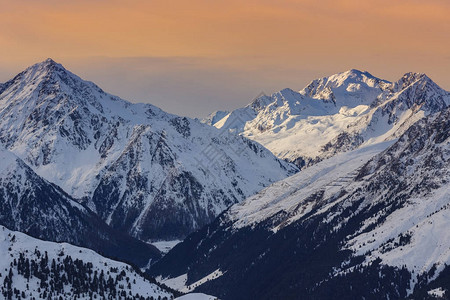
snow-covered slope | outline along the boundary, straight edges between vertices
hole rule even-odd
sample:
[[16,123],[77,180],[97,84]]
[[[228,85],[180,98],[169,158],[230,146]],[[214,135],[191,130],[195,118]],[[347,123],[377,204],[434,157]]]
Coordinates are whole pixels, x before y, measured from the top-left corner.
[[297,171],[295,167],[278,159],[262,146],[242,137],[223,132],[194,120],[169,114],[149,104],[132,104],[104,92],[94,84],[81,79],[50,59],[27,69],[3,85],[0,95],[0,141],[33,168],[36,173],[58,186],[75,198],[82,198],[85,203],[111,226],[126,231],[143,240],[180,238],[211,220],[227,207],[257,192],[264,187]]
[[28,236],[20,232],[10,230],[0,225],[0,276],[2,283],[0,287],[0,298],[5,299],[124,299],[173,299],[173,293],[158,285],[144,276],[129,265],[106,258],[89,249],[77,247],[66,243],[56,243],[39,240]]
[[399,136],[416,121],[426,115],[440,111],[450,104],[450,94],[443,90],[424,74],[407,73],[398,81],[393,83],[377,78],[366,72],[351,70],[345,72],[315,80],[299,92],[285,89],[270,96],[262,96],[244,108],[233,111],[213,124],[217,128],[230,129],[258,142],[265,146],[279,157],[294,162],[300,167],[308,166],[338,153],[386,140],[390,140]]
[[40,177],[18,157],[6,150],[0,150],[0,224],[12,229],[23,232],[35,237],[57,242],[69,242],[73,244],[94,249],[108,256],[115,257],[132,262],[137,265],[146,266],[150,260],[157,260],[161,256],[157,249],[134,238],[111,228],[107,225],[96,215],[88,209],[78,203],[56,186],[48,182]]
[[449,294],[450,235],[450,107],[424,118],[412,125],[399,139],[364,147],[326,159],[289,178],[276,183],[224,212],[214,222],[186,238],[150,269],[150,273],[168,284],[181,282],[183,289],[190,287],[199,292],[213,292],[222,299],[363,299],[424,299],[436,292]]

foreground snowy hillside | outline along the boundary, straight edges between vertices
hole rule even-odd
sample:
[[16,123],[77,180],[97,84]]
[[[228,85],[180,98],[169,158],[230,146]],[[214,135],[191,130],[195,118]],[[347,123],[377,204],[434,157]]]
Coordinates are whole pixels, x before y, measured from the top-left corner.
[[145,278],[132,267],[128,265],[108,259],[89,249],[77,247],[64,243],[60,244],[38,240],[19,232],[9,230],[0,225],[0,274],[2,282],[0,286],[0,298],[5,299],[136,299],[173,299],[173,293]]
[[7,150],[0,150],[0,225],[6,226],[11,229],[23,232],[35,237],[56,242],[68,242],[76,245],[93,249],[108,256],[115,257],[132,262],[140,266],[146,266],[150,260],[160,259],[160,253],[156,248],[111,228],[106,224],[95,214],[78,203],[59,188],[40,177],[20,159]]
[[222,299],[427,299],[439,294],[448,297],[450,290],[449,278],[450,270],[450,165],[450,107],[415,123],[397,140],[372,145],[334,156],[271,186],[227,210],[212,223],[186,238],[150,269],[150,273],[176,288],[208,293],[213,292]]
[[305,167],[344,151],[348,151],[363,146],[397,138],[416,121],[426,115],[440,111],[450,104],[450,94],[443,90],[424,74],[408,73],[395,83],[379,79],[366,72],[351,70],[345,72],[315,80],[302,90],[298,92],[288,89],[282,90],[270,96],[261,96],[244,108],[233,111],[219,119],[224,113],[215,115],[203,121],[219,128],[230,129],[258,142],[265,146],[279,157],[294,162],[300,167]]
[[194,120],[169,114],[149,104],[133,104],[106,93],[94,84],[81,79],[50,59],[27,69],[0,87],[0,140],[3,145],[30,165],[37,174],[60,187],[71,196],[79,198],[112,227],[125,231],[142,240],[173,239],[182,237],[210,221],[227,207],[259,191],[264,187],[297,171],[294,166],[278,159],[269,151],[258,144],[240,136],[223,132]]

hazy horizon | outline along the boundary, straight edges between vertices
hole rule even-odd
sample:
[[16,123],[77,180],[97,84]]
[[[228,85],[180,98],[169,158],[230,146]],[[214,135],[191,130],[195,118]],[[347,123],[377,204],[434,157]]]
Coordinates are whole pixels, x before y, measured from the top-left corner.
[[314,79],[352,69],[365,70],[377,77],[392,81],[399,79],[406,72],[424,72],[444,89],[450,90],[450,53],[450,3],[442,0],[421,1],[413,0],[359,2],[355,0],[325,1],[250,1],[243,3],[235,1],[171,1],[107,1],[103,0],[70,2],[50,0],[36,2],[29,0],[11,2],[1,0],[0,27],[9,29],[0,31],[0,82],[6,81],[27,67],[50,57],[84,79],[93,81],[106,91],[130,101],[151,103],[171,113],[193,117],[202,117],[216,110],[229,110],[244,106],[262,92],[269,94],[284,88],[299,90]]

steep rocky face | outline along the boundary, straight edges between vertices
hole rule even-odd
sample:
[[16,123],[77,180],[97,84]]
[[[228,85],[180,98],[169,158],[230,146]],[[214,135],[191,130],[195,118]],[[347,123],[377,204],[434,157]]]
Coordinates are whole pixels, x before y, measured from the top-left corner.
[[0,97],[0,140],[4,146],[24,160],[39,175],[60,187],[71,196],[79,199],[108,223],[117,228],[128,232],[144,240],[181,238],[193,230],[210,221],[227,207],[257,192],[264,187],[297,171],[294,166],[278,159],[260,145],[225,131],[221,131],[191,119],[168,114],[149,104],[133,104],[106,93],[94,84],[83,80],[50,59],[29,68],[2,86]]
[[[407,73],[398,81],[393,83],[377,78],[366,72],[352,70],[315,80],[299,92],[285,89],[270,96],[263,96],[258,110],[253,110],[251,104],[244,108],[233,111],[213,125],[219,128],[229,128],[262,144],[279,157],[295,163],[300,169],[309,166],[339,153],[355,149],[363,146],[397,138],[422,117],[442,110],[450,104],[450,94],[443,90],[424,74]],[[233,115],[242,122],[230,127],[228,120]]]
[[34,237],[56,242],[68,242],[76,245],[90,248],[109,256],[129,261],[141,266],[147,265],[149,261],[160,258],[159,251],[155,248],[129,236],[112,229],[108,226],[96,215],[73,199],[59,188],[40,177],[20,159],[3,149],[0,153],[1,164],[0,171],[0,224],[11,229],[24,232]]
[[148,271],[163,281],[186,290],[213,291],[223,299],[312,299],[406,299],[423,299],[438,291],[449,294],[450,288],[448,281],[450,258],[449,214],[450,204],[450,107],[431,115],[413,124],[398,140],[369,146],[338,155],[320,162],[287,179],[276,183],[224,212],[214,222],[188,237],[174,248],[158,263]]

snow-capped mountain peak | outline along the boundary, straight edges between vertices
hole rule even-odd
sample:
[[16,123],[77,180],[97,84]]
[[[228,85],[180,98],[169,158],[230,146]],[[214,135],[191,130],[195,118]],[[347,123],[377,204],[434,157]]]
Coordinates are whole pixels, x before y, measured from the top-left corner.
[[252,109],[256,112],[263,110],[268,105],[273,102],[273,101],[270,96],[265,95],[267,94],[262,94],[254,99],[253,101],[246,106]]
[[[6,88],[13,87],[15,92],[25,92],[21,97],[29,95],[34,91],[38,91],[42,93],[46,93],[48,97],[47,100],[53,98],[49,97],[59,92],[67,92],[72,87],[76,86],[81,87],[86,84],[89,88],[93,88],[100,93],[104,93],[100,88],[91,82],[84,81],[76,75],[67,70],[60,64],[49,58],[44,61],[33,65],[29,67],[11,80],[4,84]],[[89,95],[85,95],[75,100],[92,100],[92,97],[85,97]],[[22,87],[27,86],[27,91],[21,91],[19,87]],[[86,85],[83,89],[83,90],[87,91]],[[64,99],[68,101],[72,99]]]
[[[351,83],[364,82],[369,86],[374,87],[377,82],[381,82],[382,80],[374,76],[370,73],[366,71],[362,71],[355,69],[351,69],[346,71],[329,76],[328,79],[329,82],[334,83],[334,87],[338,87],[343,85],[347,85]],[[387,83],[387,81],[383,81]]]
[[47,58],[47,59],[41,62],[35,64],[28,68],[27,68],[26,72],[30,71],[38,73],[44,73],[49,74],[55,72],[67,72],[67,70],[60,64],[56,62],[51,58]]
[[441,88],[430,78],[426,74],[409,72],[402,76],[399,80],[392,84],[390,89],[389,89],[379,96],[372,106],[380,105],[385,112],[387,107],[390,111],[394,111],[394,106],[397,110],[420,109],[428,113],[434,113],[440,111],[449,105],[450,105],[450,93]]
[[[300,168],[314,164],[327,157],[362,146],[396,138],[404,132],[416,121],[426,115],[440,111],[450,104],[450,94],[442,89],[427,76],[421,73],[408,73],[394,83],[378,78],[368,72],[352,69],[347,71],[314,80],[299,92],[287,89],[256,99],[262,103],[257,110],[253,108],[255,101],[243,108],[232,111],[213,125],[218,128],[230,128],[264,145],[279,157],[295,163]],[[241,121],[232,126],[229,119]]]
[[419,89],[426,93],[424,94],[416,95],[424,98],[423,100],[428,97],[431,97],[431,101],[440,102],[445,102],[446,105],[450,105],[449,97],[449,93],[441,88],[429,77],[424,73],[406,73],[401,79],[394,83],[393,91],[398,91],[407,90],[407,88],[415,86]]
[[394,90],[398,91],[403,89],[412,84],[418,81],[422,81],[424,83],[434,83],[425,73],[409,72],[403,75],[394,85]]
[[351,70],[314,80],[299,92],[303,95],[328,102],[332,102],[339,107],[344,106],[351,107],[355,107],[359,105],[370,104],[382,90],[386,89],[390,84],[390,82],[380,79],[365,71],[363,72],[352,68]]
[[[269,184],[297,171],[294,166],[278,159],[269,151],[256,143],[231,133],[220,131],[195,120],[170,114],[150,104],[133,104],[103,91],[93,83],[82,79],[50,59],[30,67],[5,84],[0,94],[0,140],[3,145],[30,165],[37,174],[59,186],[73,197],[82,199],[108,223],[143,239],[158,238],[179,238],[209,221],[227,207],[258,191]],[[250,171],[253,176],[247,176]]]

